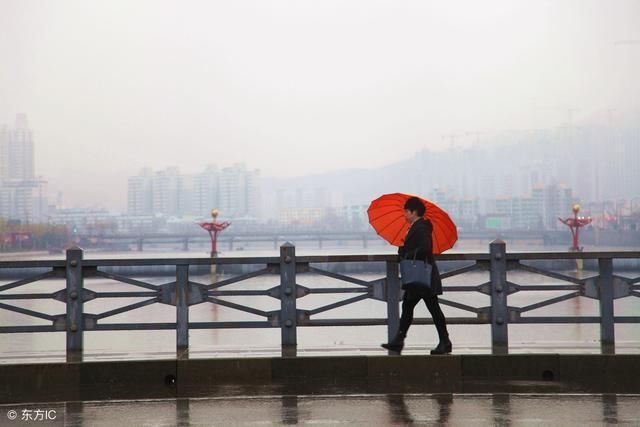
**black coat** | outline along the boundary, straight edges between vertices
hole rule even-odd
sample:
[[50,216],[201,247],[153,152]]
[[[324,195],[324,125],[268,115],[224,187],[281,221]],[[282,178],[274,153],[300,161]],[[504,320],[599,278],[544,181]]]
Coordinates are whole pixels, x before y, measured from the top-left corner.
[[431,221],[419,218],[410,228],[405,238],[404,245],[399,247],[398,254],[399,260],[406,259],[413,259],[415,254],[416,259],[425,261],[432,265],[432,289],[434,294],[439,295],[443,293],[442,288],[442,284],[440,276],[433,254],[432,232],[433,228]]

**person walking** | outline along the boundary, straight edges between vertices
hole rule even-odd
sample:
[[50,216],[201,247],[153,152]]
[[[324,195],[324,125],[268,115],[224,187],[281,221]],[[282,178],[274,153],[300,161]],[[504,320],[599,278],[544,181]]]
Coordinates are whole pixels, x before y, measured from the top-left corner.
[[415,259],[424,261],[432,266],[431,288],[428,289],[410,284],[402,286],[404,292],[399,329],[395,337],[389,342],[381,345],[385,349],[399,353],[403,350],[405,337],[413,321],[414,308],[420,301],[424,301],[433,319],[439,338],[439,343],[431,352],[432,356],[451,353],[452,346],[447,329],[445,317],[439,305],[438,296],[443,293],[441,280],[433,254],[433,244],[432,237],[433,227],[431,221],[425,218],[425,206],[419,198],[411,197],[404,203],[404,218],[410,225],[403,244],[398,250],[398,260],[409,259]]

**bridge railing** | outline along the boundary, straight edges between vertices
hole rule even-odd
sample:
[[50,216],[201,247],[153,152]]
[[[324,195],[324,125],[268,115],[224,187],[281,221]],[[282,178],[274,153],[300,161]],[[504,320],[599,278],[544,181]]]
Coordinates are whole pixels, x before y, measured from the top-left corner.
[[[254,328],[280,328],[282,355],[295,356],[297,346],[298,327],[321,327],[387,325],[389,340],[397,332],[400,313],[401,289],[396,255],[358,255],[296,256],[295,247],[287,243],[280,247],[280,255],[271,257],[136,259],[83,259],[83,251],[76,247],[66,250],[66,260],[20,261],[0,261],[0,269],[47,270],[0,286],[0,309],[48,321],[47,325],[0,325],[0,333],[66,332],[66,354],[69,361],[82,360],[84,331],[150,330],[176,330],[177,358],[188,357],[189,331],[197,329]],[[510,324],[539,324],[600,323],[601,352],[607,354],[615,353],[615,323],[640,323],[640,316],[615,316],[614,299],[640,296],[640,277],[632,278],[616,275],[613,270],[614,260],[640,260],[640,252],[567,252],[507,253],[505,242],[495,241],[490,244],[489,253],[461,253],[440,255],[435,258],[442,264],[455,261],[459,267],[440,273],[443,279],[478,271],[489,272],[489,281],[479,284],[446,286],[440,303],[467,312],[469,316],[447,317],[448,324],[491,324],[492,354],[507,354],[509,349],[508,328]],[[579,297],[599,300],[599,316],[524,316],[528,312]],[[117,323],[108,321],[112,316],[141,309],[154,304],[175,306],[176,322],[153,322]],[[202,322],[189,320],[190,308],[200,304],[212,304],[259,316],[260,320],[222,321]],[[374,300],[386,303],[386,318],[328,318],[317,315],[365,300]],[[110,267],[175,266],[175,279],[163,284],[156,284],[112,272]],[[207,283],[194,282],[190,276],[190,266],[232,264],[250,266],[251,271]],[[385,274],[373,280],[367,280],[330,270],[323,266],[344,263],[385,263]],[[577,262],[597,262],[597,272],[589,276],[543,268],[538,265],[541,260],[575,266]],[[94,299],[138,298],[143,300],[98,313],[85,312],[84,303]],[[15,305],[18,300],[56,300],[66,305],[66,312],[53,315]],[[508,305],[509,296],[519,292],[536,292],[561,291],[567,293],[524,306]],[[225,299],[234,296],[267,296],[281,301],[279,309],[268,311]],[[9,291],[49,279],[64,280],[67,286],[52,293],[13,293]],[[107,292],[90,290],[84,280],[94,278],[108,279],[130,285],[137,290]],[[311,294],[347,295],[345,299],[310,309],[298,309],[297,301]],[[230,289],[229,285],[268,275],[279,276],[279,284],[269,289]],[[297,279],[309,274],[322,275],[350,285],[337,287],[304,287]],[[524,271],[565,283],[535,284],[520,284],[509,280],[512,271]],[[474,306],[457,301],[451,297],[460,292],[475,292],[489,297],[489,305]],[[431,319],[414,319],[416,324],[432,323]]]

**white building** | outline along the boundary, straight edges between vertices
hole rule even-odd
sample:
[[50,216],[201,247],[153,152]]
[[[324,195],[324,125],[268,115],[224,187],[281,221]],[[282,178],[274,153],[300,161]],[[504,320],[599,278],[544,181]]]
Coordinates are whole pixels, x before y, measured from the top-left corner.
[[257,218],[260,213],[260,172],[256,170],[248,171],[244,165],[240,164],[219,170],[216,166],[210,165],[203,172],[196,174],[181,174],[177,168],[171,167],[155,173],[149,169],[144,169],[138,176],[130,177],[128,183],[128,215],[160,215],[180,217],[188,216],[209,217],[212,208],[218,208],[224,218]]
[[179,215],[179,202],[180,178],[178,169],[173,166],[162,171],[157,172],[153,177],[152,186],[152,208],[154,213],[161,213],[167,215]]
[[58,209],[49,216],[49,223],[56,225],[65,225],[75,233],[97,235],[114,233],[118,227],[118,215],[110,212],[105,209],[84,209],[70,208],[68,209]]
[[34,179],[34,149],[32,132],[28,127],[26,115],[19,113],[16,117],[15,129],[11,129],[5,126],[0,130],[0,180],[5,181],[13,181],[15,180],[26,181]]
[[45,220],[48,204],[46,197],[46,183],[41,179],[36,177],[35,170],[33,133],[28,126],[27,118],[25,114],[16,115],[15,129],[4,126],[0,129],[0,217],[11,220],[18,220],[24,223],[37,223]]
[[538,206],[542,208],[542,224],[545,229],[556,229],[560,227],[558,217],[566,217],[571,213],[571,209],[575,201],[573,197],[572,189],[566,186],[554,184],[550,184],[546,186],[536,186],[532,191],[532,197],[534,200],[533,206]]
[[340,207],[338,216],[344,223],[348,227],[353,230],[365,230],[369,228],[368,215],[368,209],[369,205],[363,204],[359,204],[357,205],[345,205]]
[[5,182],[0,189],[0,217],[11,220],[19,220],[24,223],[33,223],[38,221],[34,215],[33,188],[30,184],[17,181],[9,183]]
[[212,208],[220,206],[219,199],[219,172],[217,166],[213,165],[210,165],[206,167],[204,172],[194,175],[194,187],[193,196],[194,212],[197,216],[204,217],[208,217]]
[[259,170],[256,169],[251,171],[246,171],[245,178],[245,190],[246,209],[245,216],[256,218],[260,218],[262,213],[261,210],[261,178]]
[[256,218],[260,216],[260,174],[259,170],[255,170],[251,171],[247,170],[244,164],[237,164],[232,167],[223,168],[220,174],[219,181],[219,198],[220,210],[225,217],[232,217],[247,216]]
[[151,215],[153,212],[153,195],[152,191],[153,179],[153,173],[151,169],[146,168],[141,171],[139,175],[128,178],[128,191],[127,195],[128,199],[128,214],[135,216]]

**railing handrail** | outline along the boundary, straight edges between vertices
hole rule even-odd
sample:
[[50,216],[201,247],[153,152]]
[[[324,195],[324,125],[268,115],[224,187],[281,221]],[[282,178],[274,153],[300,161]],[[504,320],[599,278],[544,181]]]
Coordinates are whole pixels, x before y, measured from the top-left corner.
[[[264,264],[271,264],[278,263],[280,259],[278,256],[236,256],[215,258],[207,257],[150,258],[88,258],[83,260],[83,265],[90,267],[113,266],[185,265]],[[636,251],[595,251],[573,252],[568,251],[524,252],[507,252],[506,256],[507,260],[551,260],[600,259],[604,258],[613,259],[631,259],[640,258],[640,250]],[[392,262],[397,260],[397,254],[345,254],[343,255],[309,255],[297,256],[296,261],[304,263],[374,262]],[[65,267],[65,260],[13,260],[11,261],[0,261],[0,268]],[[435,255],[436,261],[489,261],[491,257],[489,253],[475,252],[455,252]]]
[[[50,321],[51,325],[0,326],[0,333],[47,332],[67,332],[67,358],[82,357],[83,331],[176,329],[178,355],[188,354],[189,329],[249,328],[281,328],[283,355],[292,348],[295,356],[296,327],[387,325],[389,340],[396,333],[399,320],[400,282],[396,254],[357,254],[296,256],[294,245],[287,243],[280,247],[280,256],[249,256],[231,257],[84,259],[82,249],[76,247],[68,249],[64,260],[0,261],[0,268],[24,269],[43,268],[51,269],[0,286],[0,309]],[[532,323],[600,323],[602,353],[615,353],[614,323],[640,323],[640,316],[614,316],[614,299],[629,296],[640,297],[640,277],[632,278],[614,275],[614,259],[640,259],[640,251],[540,252],[507,252],[505,242],[498,240],[489,244],[489,253],[447,253],[434,257],[439,261],[470,261],[442,273],[443,279],[475,271],[489,271],[489,281],[481,284],[445,286],[445,290],[455,292],[476,292],[489,296],[490,305],[480,307],[445,298],[440,303],[475,314],[474,316],[450,317],[451,324],[491,324],[493,354],[508,354],[508,325]],[[600,316],[522,316],[534,310],[579,296],[599,300]],[[176,308],[176,322],[130,323],[115,323],[102,320],[156,303],[171,305]],[[189,307],[200,303],[211,303],[259,316],[262,320],[197,322],[189,321]],[[367,299],[387,302],[387,318],[327,318],[314,316]],[[175,267],[174,281],[162,284],[139,280],[105,270],[100,267],[127,267],[132,266],[156,266]],[[597,260],[597,274],[580,279],[571,273],[547,270],[534,263],[522,263],[527,260]],[[213,274],[218,265],[263,265],[236,276],[199,283],[190,279],[190,266],[210,266]],[[386,274],[373,280],[338,273],[321,264],[375,262],[384,263]],[[571,292],[521,307],[508,305],[508,296],[518,291],[571,291]],[[508,280],[508,272],[516,269],[572,283],[568,285],[522,285]],[[51,299],[66,303],[66,313],[50,314],[11,304],[11,300]],[[66,288],[53,293],[11,293],[6,291],[51,278],[66,278]],[[84,302],[97,298],[146,298],[140,301],[102,312],[84,312]],[[296,275],[314,272],[352,285],[348,287],[309,288],[297,283]],[[353,294],[354,296],[311,309],[298,309],[296,301],[307,294]],[[227,296],[270,296],[280,301],[281,309],[269,311],[223,299]],[[224,288],[234,283],[269,274],[280,275],[280,283],[271,289]],[[135,286],[137,291],[95,291],[84,285],[84,280],[100,277]],[[428,323],[431,319],[416,319],[416,324]],[[92,303],[92,309],[102,307]]]

